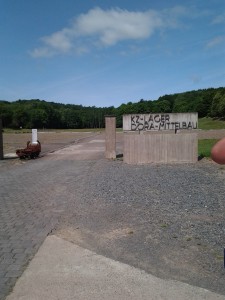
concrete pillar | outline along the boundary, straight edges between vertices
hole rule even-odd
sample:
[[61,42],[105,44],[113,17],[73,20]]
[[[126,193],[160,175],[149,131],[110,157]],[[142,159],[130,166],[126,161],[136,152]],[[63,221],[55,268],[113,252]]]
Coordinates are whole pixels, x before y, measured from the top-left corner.
[[105,158],[110,159],[115,159],[116,157],[116,117],[112,116],[106,116],[105,119]]
[[2,119],[0,119],[0,160],[3,160],[4,159],[3,148],[3,130],[2,123]]
[[32,129],[32,144],[37,144],[37,139],[38,141],[37,136],[37,129]]

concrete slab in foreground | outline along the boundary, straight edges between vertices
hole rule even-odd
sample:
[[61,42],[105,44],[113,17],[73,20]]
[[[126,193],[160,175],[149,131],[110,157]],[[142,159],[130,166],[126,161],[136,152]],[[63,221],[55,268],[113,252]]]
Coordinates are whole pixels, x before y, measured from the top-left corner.
[[18,281],[12,293],[5,299],[10,300],[42,300],[46,299],[50,300],[57,299],[95,300],[104,299],[111,300],[120,299],[138,300],[181,299],[188,300],[195,299],[214,300],[219,299],[224,300],[225,296],[215,294],[204,289],[192,286],[176,281],[168,281],[157,278],[131,266],[109,259],[54,236],[48,236],[45,241],[32,261],[22,276]]

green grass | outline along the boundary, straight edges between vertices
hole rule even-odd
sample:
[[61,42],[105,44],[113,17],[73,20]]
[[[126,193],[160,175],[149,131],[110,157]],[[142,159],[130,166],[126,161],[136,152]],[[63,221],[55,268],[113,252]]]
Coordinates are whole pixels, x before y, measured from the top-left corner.
[[225,129],[225,121],[217,120],[213,120],[212,118],[208,118],[204,117],[206,118],[202,118],[198,120],[198,125],[199,129],[205,130],[216,129]]
[[210,157],[211,153],[211,150],[212,148],[218,140],[216,139],[202,139],[204,140],[199,140],[198,143],[198,155],[202,157]]

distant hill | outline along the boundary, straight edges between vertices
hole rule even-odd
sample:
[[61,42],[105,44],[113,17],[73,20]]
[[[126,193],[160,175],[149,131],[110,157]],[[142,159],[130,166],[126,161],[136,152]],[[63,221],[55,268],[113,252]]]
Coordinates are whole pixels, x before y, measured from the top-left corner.
[[85,107],[81,105],[65,104],[55,103],[37,99],[25,100],[20,100],[12,102],[0,100],[0,116],[2,119],[4,127],[13,128],[100,128],[104,127],[104,115],[116,115],[118,128],[122,126],[122,114],[146,113],[150,112],[155,113],[188,112],[198,112],[200,118],[205,117],[209,117],[221,119],[225,119],[225,87],[219,88],[212,88],[161,96],[158,100],[146,100],[142,99],[134,103],[130,102],[123,104],[116,108],[112,106],[110,107]]

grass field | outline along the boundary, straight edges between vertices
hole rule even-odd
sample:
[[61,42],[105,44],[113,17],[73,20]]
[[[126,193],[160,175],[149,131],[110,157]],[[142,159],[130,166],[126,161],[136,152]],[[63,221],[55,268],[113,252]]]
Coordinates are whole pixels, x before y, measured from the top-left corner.
[[198,120],[198,125],[199,129],[205,130],[216,129],[225,129],[225,121],[218,120],[214,120],[211,118],[202,118]]
[[[198,125],[199,129],[206,130],[214,130],[225,129],[225,121],[218,120],[214,120],[211,118],[202,118],[198,120]],[[218,140],[219,139],[203,139],[198,141],[198,155],[202,157],[210,157],[212,147],[213,147]]]
[[212,148],[218,140],[216,139],[202,139],[204,140],[199,140],[198,143],[198,155],[202,157],[210,157],[211,150]]

